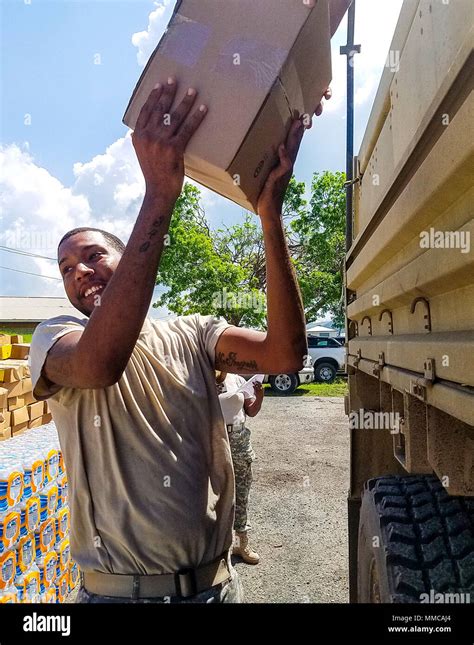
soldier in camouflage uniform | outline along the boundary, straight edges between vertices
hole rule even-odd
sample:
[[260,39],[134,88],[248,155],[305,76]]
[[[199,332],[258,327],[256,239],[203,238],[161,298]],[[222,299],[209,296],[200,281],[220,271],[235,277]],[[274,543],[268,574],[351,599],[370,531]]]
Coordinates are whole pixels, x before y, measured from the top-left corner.
[[235,475],[235,491],[236,497],[234,526],[235,536],[233,554],[241,557],[247,563],[256,565],[259,561],[259,555],[250,547],[248,539],[248,531],[250,527],[248,520],[248,504],[250,488],[252,480],[252,462],[255,458],[255,454],[251,445],[251,434],[245,423],[246,415],[255,416],[260,410],[263,398],[263,389],[261,383],[255,383],[253,395],[236,391],[246,383],[245,379],[237,375],[220,372],[216,372],[216,385],[225,422],[227,427]]

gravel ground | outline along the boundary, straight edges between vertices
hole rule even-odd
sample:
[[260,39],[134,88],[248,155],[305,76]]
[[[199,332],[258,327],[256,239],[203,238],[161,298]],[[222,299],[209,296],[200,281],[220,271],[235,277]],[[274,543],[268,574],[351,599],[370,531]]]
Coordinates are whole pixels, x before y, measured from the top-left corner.
[[252,431],[252,442],[257,458],[253,465],[253,478],[249,514],[251,543],[262,559],[258,565],[248,565],[235,558],[235,564],[244,586],[245,602],[322,603],[348,601],[347,515],[346,500],[349,481],[349,436],[342,398],[316,397],[282,397],[266,398],[258,416],[248,420],[248,426]]

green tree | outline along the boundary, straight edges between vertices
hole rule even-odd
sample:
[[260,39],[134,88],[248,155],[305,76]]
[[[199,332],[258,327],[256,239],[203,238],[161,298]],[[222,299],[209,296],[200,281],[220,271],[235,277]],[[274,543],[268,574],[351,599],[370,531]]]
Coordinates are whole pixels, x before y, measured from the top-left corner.
[[[165,248],[156,281],[167,289],[154,306],[164,306],[180,316],[198,312],[224,316],[231,324],[264,328],[266,321],[265,295],[266,291],[265,261],[262,231],[256,217],[248,213],[240,224],[211,231],[199,202],[199,189],[187,183],[175,207],[169,230],[170,244]],[[326,173],[313,177],[311,198],[309,204],[305,199],[305,184],[292,178],[285,198],[283,217],[291,256],[298,276],[308,321],[324,313],[330,313],[336,318],[343,316],[341,305],[345,210],[344,173]]]
[[342,326],[344,321],[343,276],[345,252],[345,173],[326,171],[322,173],[315,173],[312,181],[309,208],[301,210],[297,216],[290,221],[290,229],[296,237],[292,244],[292,255],[294,259],[305,308],[305,312],[308,320],[313,320],[324,314],[330,314],[336,326]]

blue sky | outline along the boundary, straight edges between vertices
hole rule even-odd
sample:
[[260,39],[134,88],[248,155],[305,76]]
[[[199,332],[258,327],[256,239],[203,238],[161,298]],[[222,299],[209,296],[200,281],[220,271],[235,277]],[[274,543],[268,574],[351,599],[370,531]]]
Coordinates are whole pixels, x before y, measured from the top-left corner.
[[[121,121],[128,100],[149,55],[156,45],[171,14],[175,2],[168,0],[1,0],[3,56],[1,78],[1,97],[2,229],[0,244],[53,258],[58,237],[71,227],[86,224],[109,229],[126,239],[138,212],[143,192],[143,183],[126,128]],[[362,54],[356,57],[355,70],[356,110],[355,151],[359,147],[399,13],[402,0],[357,0],[356,42],[362,44]],[[346,43],[346,22],[345,18],[333,41],[333,97],[304,139],[295,170],[296,179],[309,183],[314,171],[345,169],[345,57],[339,55],[339,46]],[[29,276],[0,269],[0,295],[64,295],[60,281]],[[203,204],[212,226],[237,222],[243,215],[242,209],[208,190],[203,190]],[[0,252],[0,265],[54,277],[59,276],[56,266],[48,260]]]

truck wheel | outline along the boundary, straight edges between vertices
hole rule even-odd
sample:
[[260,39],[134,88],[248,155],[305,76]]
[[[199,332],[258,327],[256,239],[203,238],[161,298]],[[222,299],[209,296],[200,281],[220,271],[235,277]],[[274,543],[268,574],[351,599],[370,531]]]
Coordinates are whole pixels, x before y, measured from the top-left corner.
[[[458,602],[474,602],[474,498],[450,497],[436,476],[388,476],[369,480],[365,485],[362,499],[359,528],[358,563],[358,603],[401,603],[438,602],[432,594],[463,594]],[[456,602],[445,597],[444,602]]]
[[282,395],[288,395],[293,393],[299,385],[299,380],[295,374],[277,374],[269,377],[269,382],[272,390],[276,393]]
[[315,381],[320,382],[327,383],[331,383],[335,380],[337,373],[336,369],[332,363],[327,363],[323,362],[316,365],[314,369],[315,377]]

